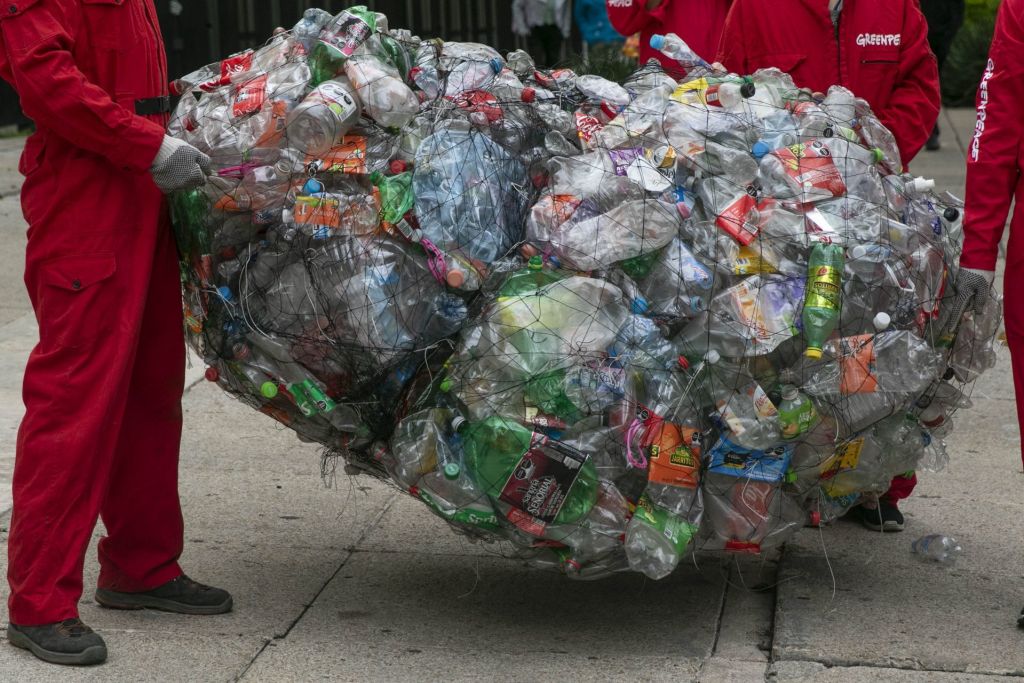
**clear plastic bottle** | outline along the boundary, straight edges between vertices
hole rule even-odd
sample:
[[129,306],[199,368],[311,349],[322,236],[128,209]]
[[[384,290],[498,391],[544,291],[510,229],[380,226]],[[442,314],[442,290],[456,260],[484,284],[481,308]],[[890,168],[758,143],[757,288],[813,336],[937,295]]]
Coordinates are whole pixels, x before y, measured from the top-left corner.
[[650,46],[677,62],[688,72],[696,68],[710,69],[710,64],[690,48],[684,40],[674,33],[670,33],[665,35],[657,34],[652,35],[650,39]]
[[921,559],[947,565],[953,564],[964,551],[955,538],[940,534],[930,534],[914,540],[911,551]]
[[355,95],[355,91],[347,78],[342,77],[323,82],[316,88],[289,114],[286,125],[286,135],[289,146],[313,156],[325,154],[358,122],[361,112],[359,102]]

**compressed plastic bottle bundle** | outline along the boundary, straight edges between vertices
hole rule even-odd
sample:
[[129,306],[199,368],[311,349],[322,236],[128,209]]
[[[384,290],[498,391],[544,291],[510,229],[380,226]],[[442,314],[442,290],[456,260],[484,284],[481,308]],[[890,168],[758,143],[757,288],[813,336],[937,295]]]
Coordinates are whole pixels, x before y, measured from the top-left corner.
[[759,553],[785,542],[813,513],[828,522],[910,469],[942,467],[956,409],[970,407],[969,384],[993,364],[1001,311],[996,299],[949,330],[938,323],[952,298],[961,240],[959,200],[904,172],[894,140],[864,102],[839,86],[816,99],[775,68],[748,75],[717,72],[672,34],[651,43],[680,64],[671,74],[650,63],[619,84],[594,74],[538,70],[524,51],[503,55],[485,45],[419,38],[388,26],[387,18],[358,5],[335,15],[309,9],[292,31],[175,81],[182,97],[168,130],[210,154],[216,170],[203,188],[172,197],[190,343],[208,364],[207,378],[352,465],[396,484],[461,533],[502,544],[513,557],[584,580],[627,570],[662,579],[695,550]]

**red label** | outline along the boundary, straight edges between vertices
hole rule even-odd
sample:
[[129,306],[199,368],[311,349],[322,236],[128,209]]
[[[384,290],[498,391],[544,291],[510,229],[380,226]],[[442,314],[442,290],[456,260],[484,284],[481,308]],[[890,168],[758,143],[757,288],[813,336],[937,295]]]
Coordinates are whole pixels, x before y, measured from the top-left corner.
[[716,225],[742,245],[747,246],[753,242],[759,231],[758,224],[750,220],[755,214],[751,213],[758,207],[755,197],[749,193],[745,193],[736,198],[733,202],[728,205],[716,219]]
[[251,50],[246,52],[229,58],[222,61],[220,65],[221,69],[221,74],[219,79],[215,79],[199,85],[199,89],[209,92],[221,86],[229,84],[231,80],[241,74],[250,70],[253,62],[254,53]]
[[842,177],[831,156],[829,149],[820,140],[807,144],[801,143],[771,152],[782,161],[787,173],[795,184],[803,188],[814,188],[826,191],[835,197],[843,196],[847,190]]
[[596,117],[578,111],[574,114],[579,137],[581,141],[588,145],[593,139],[595,135],[605,127]]
[[265,74],[256,78],[247,81],[239,86],[235,97],[232,112],[235,117],[239,117],[255,113],[260,110],[266,100],[268,76]]
[[542,446],[534,446],[524,454],[504,485],[499,499],[515,508],[508,516],[511,521],[525,531],[535,535],[555,520],[566,500],[588,456],[564,445],[549,442]]

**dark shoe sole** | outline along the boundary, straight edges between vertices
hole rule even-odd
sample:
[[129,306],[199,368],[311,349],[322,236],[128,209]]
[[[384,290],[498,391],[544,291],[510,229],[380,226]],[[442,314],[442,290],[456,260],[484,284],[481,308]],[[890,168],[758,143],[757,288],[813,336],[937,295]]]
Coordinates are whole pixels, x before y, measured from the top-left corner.
[[861,517],[862,524],[868,529],[877,532],[892,533],[904,531],[904,525],[893,520],[889,520],[883,523],[879,523],[866,517]]
[[39,659],[46,662],[55,664],[84,666],[100,664],[105,662],[107,658],[107,648],[103,645],[99,645],[88,648],[78,653],[68,653],[56,652],[44,649],[18,630],[7,627],[7,639],[12,646],[27,650]]
[[214,615],[223,614],[231,611],[233,607],[233,599],[229,596],[224,602],[214,605],[192,605],[168,599],[156,597],[140,593],[124,593],[102,589],[97,589],[94,598],[100,606],[111,609],[128,610],[151,609],[174,613],[190,615]]

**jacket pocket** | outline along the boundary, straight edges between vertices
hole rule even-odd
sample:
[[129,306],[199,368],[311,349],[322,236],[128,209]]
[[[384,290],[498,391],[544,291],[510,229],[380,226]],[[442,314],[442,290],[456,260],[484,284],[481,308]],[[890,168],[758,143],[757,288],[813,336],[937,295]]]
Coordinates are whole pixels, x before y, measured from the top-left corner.
[[39,266],[39,318],[40,342],[43,348],[59,347],[74,348],[90,347],[104,333],[113,333],[111,318],[117,315],[116,302],[110,294],[111,280],[116,271],[116,258],[110,253],[58,257]]
[[87,34],[88,44],[101,49],[123,52],[138,41],[143,27],[138,24],[138,0],[81,0],[81,8],[83,19],[83,26]]

